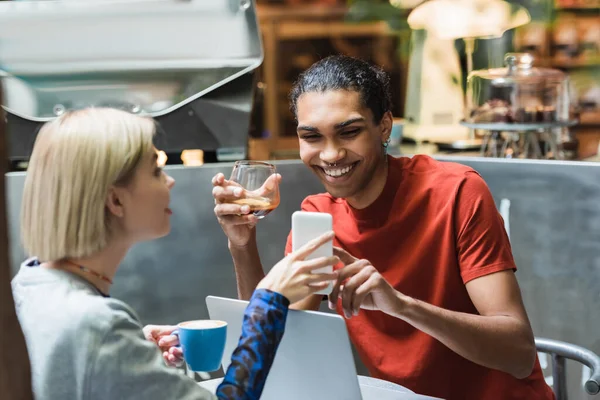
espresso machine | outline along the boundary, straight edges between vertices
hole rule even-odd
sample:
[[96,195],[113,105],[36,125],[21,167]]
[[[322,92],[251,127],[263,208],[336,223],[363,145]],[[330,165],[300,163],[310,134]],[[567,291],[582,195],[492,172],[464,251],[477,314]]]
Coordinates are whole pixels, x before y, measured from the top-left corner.
[[161,130],[157,136],[157,147],[168,153],[180,153],[186,149],[215,152],[219,161],[245,158],[252,105],[255,71],[264,58],[254,3],[250,0],[87,0],[83,1],[36,1],[0,2],[0,71],[4,92],[4,107],[7,117],[9,141],[8,156],[14,160],[28,160],[39,126],[69,110],[92,106],[120,108],[136,114],[153,116],[160,124]]

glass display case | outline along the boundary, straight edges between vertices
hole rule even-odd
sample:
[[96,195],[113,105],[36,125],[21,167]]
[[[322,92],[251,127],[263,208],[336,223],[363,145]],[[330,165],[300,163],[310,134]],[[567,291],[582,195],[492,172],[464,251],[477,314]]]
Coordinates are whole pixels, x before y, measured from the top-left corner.
[[508,53],[504,59],[506,67],[474,71],[468,76],[467,85],[467,114],[465,119],[469,123],[488,123],[548,124],[565,122],[569,121],[570,113],[569,106],[570,102],[569,81],[568,75],[559,70],[533,67],[534,57],[528,53]]

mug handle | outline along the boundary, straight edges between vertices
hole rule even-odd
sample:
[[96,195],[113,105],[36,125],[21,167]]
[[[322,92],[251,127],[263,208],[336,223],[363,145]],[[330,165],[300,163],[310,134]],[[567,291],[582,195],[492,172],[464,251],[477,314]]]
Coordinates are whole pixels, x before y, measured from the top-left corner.
[[[187,363],[184,358],[182,368],[183,373],[189,377],[190,378],[196,380],[195,373],[189,367]],[[172,332],[171,331],[171,335],[177,336],[179,339],[179,330],[177,329]],[[172,346],[177,348],[181,348],[181,343],[178,344],[180,345]]]
[[[176,329],[175,330],[171,332],[171,335],[177,336],[178,340],[179,338],[179,331],[180,330]],[[172,347],[182,348],[181,347],[181,343],[178,343],[180,344]]]

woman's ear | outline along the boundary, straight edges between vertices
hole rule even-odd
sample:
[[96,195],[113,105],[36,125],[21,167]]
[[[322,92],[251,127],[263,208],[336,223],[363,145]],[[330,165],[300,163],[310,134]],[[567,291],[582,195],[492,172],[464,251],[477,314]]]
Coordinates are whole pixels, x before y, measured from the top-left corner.
[[110,213],[115,216],[121,218],[124,216],[124,210],[122,202],[120,198],[120,193],[118,189],[113,186],[109,188],[109,189],[106,201],[106,206]]

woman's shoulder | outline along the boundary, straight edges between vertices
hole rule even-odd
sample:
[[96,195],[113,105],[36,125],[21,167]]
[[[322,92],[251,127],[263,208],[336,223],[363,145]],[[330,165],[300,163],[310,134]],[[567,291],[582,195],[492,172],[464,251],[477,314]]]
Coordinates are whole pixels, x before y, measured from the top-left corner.
[[81,324],[103,332],[112,330],[124,324],[131,325],[142,328],[139,318],[132,308],[122,301],[117,299],[98,296],[81,296],[79,304],[74,302],[70,307],[72,311],[77,317]]
[[27,328],[30,324],[33,332],[40,323],[46,326],[46,330],[58,336],[63,336],[68,342],[73,339],[95,341],[116,326],[125,322],[141,328],[139,319],[134,311],[125,303],[117,299],[101,296],[98,291],[88,283],[66,271],[50,270],[39,267],[24,264],[13,280],[12,285],[17,311],[20,321]]
[[128,336],[138,336],[143,337],[141,323],[131,308],[121,301],[115,299],[78,293],[64,303],[61,312],[63,316],[53,319],[56,324],[52,334],[55,338],[57,346],[74,354],[79,353],[82,357],[85,353],[87,359],[94,359],[98,351],[104,343],[111,342],[113,337],[120,336],[124,330]]

